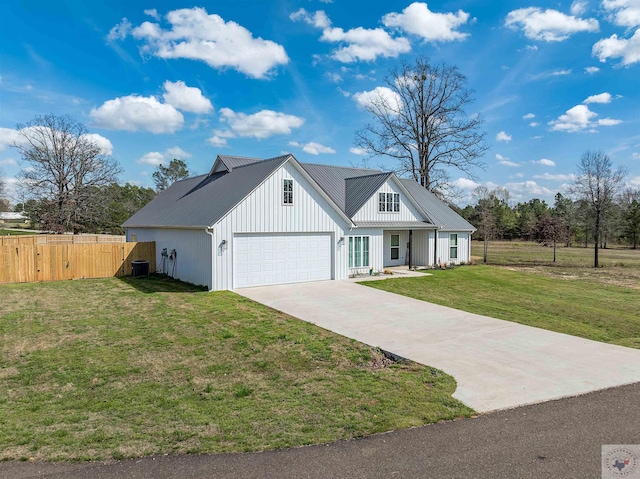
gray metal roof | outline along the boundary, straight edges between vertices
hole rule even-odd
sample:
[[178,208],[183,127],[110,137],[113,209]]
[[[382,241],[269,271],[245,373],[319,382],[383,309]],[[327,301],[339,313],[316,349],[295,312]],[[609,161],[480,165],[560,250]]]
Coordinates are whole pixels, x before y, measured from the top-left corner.
[[475,227],[469,223],[441,200],[431,192],[424,188],[415,181],[411,179],[399,178],[402,183],[412,196],[423,208],[433,222],[444,230],[475,231]]
[[350,218],[354,216],[367,201],[388,179],[393,173],[379,173],[377,174],[348,178],[345,181],[345,212]]
[[324,165],[305,163],[299,163],[304,169],[318,184],[333,201],[346,213],[346,194],[345,179],[354,177],[382,173],[378,170]]
[[369,228],[402,229],[410,229],[435,228],[436,226],[432,224],[427,222],[413,221],[389,221],[385,222],[377,221],[361,221],[354,224],[359,228]]
[[288,155],[235,167],[231,172],[220,172],[209,175],[203,175],[176,182],[167,189],[162,192],[153,200],[124,223],[122,227],[152,227],[156,226],[175,227],[205,227],[213,225],[289,158]]
[[[287,160],[293,155],[285,155],[265,160],[221,155],[216,159],[227,167],[221,171],[176,182],[124,223],[123,227],[172,227],[183,228],[212,226]],[[362,206],[393,174],[369,169],[298,163],[345,215],[351,218]],[[368,222],[369,227],[388,227],[409,228],[426,227],[434,225],[446,230],[472,231],[476,229],[434,195],[410,179],[400,179],[401,183],[418,205],[426,212],[425,223],[407,221],[403,227],[399,222],[389,227],[389,223]]]

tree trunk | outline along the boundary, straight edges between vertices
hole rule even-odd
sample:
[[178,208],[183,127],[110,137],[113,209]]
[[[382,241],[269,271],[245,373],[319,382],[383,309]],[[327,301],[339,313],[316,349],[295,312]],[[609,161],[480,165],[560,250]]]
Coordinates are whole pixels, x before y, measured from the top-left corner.
[[600,211],[596,211],[595,225],[594,244],[594,268],[599,268],[599,243],[600,221]]
[[553,262],[556,263],[556,240],[554,237],[553,244]]
[[485,236],[484,240],[483,261],[486,265],[487,261],[488,245],[488,238]]

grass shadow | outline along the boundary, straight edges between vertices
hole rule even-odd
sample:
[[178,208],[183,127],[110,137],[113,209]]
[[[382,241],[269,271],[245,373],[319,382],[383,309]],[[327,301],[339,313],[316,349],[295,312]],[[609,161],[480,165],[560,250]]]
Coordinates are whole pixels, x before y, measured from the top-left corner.
[[191,293],[207,291],[207,287],[195,285],[177,280],[166,275],[158,274],[149,274],[151,275],[134,277],[132,276],[118,277],[119,280],[143,293],[171,292],[174,293]]

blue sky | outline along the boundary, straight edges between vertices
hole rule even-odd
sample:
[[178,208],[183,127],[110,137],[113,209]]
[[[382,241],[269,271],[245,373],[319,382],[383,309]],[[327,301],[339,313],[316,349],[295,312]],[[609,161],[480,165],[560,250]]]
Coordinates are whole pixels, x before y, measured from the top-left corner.
[[[537,197],[552,201],[553,195],[570,184],[581,154],[588,149],[603,149],[616,164],[629,168],[628,186],[640,187],[640,0],[493,2],[462,1],[414,2],[371,2],[336,0],[231,1],[195,3],[183,1],[24,1],[4,3],[0,11],[0,166],[11,183],[21,167],[19,154],[8,145],[15,138],[14,127],[44,113],[67,114],[84,123],[94,137],[124,168],[121,181],[152,187],[150,175],[159,162],[184,157],[193,173],[207,173],[218,153],[269,158],[290,151],[301,161],[349,166],[361,162],[363,155],[354,148],[354,133],[370,119],[362,107],[370,92],[381,86],[389,68],[420,55],[458,66],[475,92],[476,101],[466,112],[484,116],[489,148],[484,158],[486,166],[473,181],[451,171],[456,185],[467,192],[479,184],[508,187],[515,202]],[[393,164],[382,158],[371,162],[372,166]]]

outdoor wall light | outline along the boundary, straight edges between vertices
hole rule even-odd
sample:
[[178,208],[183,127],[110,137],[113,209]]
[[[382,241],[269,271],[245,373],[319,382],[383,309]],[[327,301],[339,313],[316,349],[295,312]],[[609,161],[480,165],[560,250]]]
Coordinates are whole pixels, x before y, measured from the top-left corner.
[[345,239],[343,235],[342,238],[341,236],[338,242],[338,245],[344,245],[344,241]]

